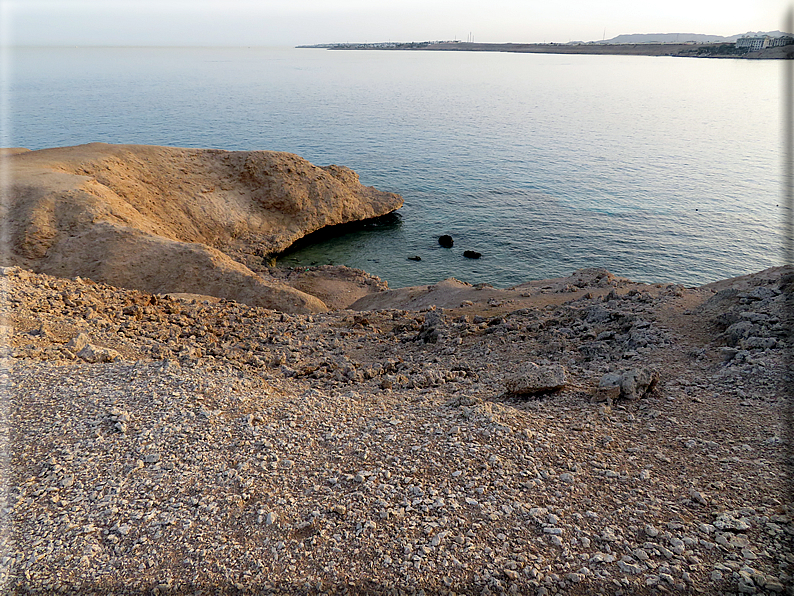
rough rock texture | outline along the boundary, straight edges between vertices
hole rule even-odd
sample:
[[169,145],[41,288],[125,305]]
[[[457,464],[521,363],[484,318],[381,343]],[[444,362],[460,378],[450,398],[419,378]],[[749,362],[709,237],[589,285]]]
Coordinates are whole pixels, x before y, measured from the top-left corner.
[[6,151],[3,158],[13,181],[1,209],[10,240],[5,265],[19,265],[29,269],[63,277],[79,276],[152,293],[189,293],[211,295],[259,306],[295,312],[318,312],[326,309],[321,300],[251,271],[250,266],[258,265],[305,235],[322,227],[380,216],[401,207],[401,197],[361,185],[355,172],[340,166],[317,167],[292,154],[263,151],[240,152],[94,143],[89,145],[34,151]]
[[[0,494],[0,580],[3,593],[132,594],[427,594],[774,594],[791,592],[794,573],[790,411],[790,292],[782,282],[790,270],[778,269],[704,288],[639,284],[607,275],[532,282],[522,292],[468,288],[467,304],[417,312],[404,309],[289,314],[228,301],[157,296],[84,280],[62,279],[15,269],[1,269],[0,360],[2,450],[6,461]],[[599,404],[589,401],[605,373],[644,368],[659,370],[658,388],[641,400]],[[533,399],[504,395],[505,380],[520,373],[527,362],[566,368],[569,383],[558,392]],[[725,332],[734,319],[754,321],[753,337],[777,339],[774,344],[730,344]],[[121,360],[88,364],[74,352],[88,344],[117,351]],[[727,361],[723,349],[737,350]]]
[[510,393],[518,395],[525,395],[558,390],[563,388],[567,383],[567,376],[565,368],[560,365],[540,366],[534,363],[529,363],[516,375],[509,378],[505,381],[506,390]]
[[659,379],[659,372],[646,368],[639,368],[625,371],[611,372],[604,375],[599,382],[594,399],[596,401],[606,401],[611,402],[619,398],[629,400],[634,400],[644,397],[654,389]]

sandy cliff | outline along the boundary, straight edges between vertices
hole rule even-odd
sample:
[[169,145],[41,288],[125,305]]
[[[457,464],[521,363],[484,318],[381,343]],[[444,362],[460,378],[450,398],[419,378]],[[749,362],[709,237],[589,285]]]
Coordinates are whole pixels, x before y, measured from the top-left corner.
[[317,167],[295,155],[268,151],[232,152],[215,150],[93,143],[88,145],[32,151],[8,150],[3,153],[12,181],[2,206],[2,217],[7,223],[10,242],[5,262],[61,277],[79,276],[154,293],[186,293],[207,294],[258,306],[294,312],[315,312],[326,308],[318,298],[252,272],[247,265],[260,264],[272,254],[282,251],[299,238],[323,227],[380,216],[401,207],[401,196],[361,185],[355,172],[340,166]]

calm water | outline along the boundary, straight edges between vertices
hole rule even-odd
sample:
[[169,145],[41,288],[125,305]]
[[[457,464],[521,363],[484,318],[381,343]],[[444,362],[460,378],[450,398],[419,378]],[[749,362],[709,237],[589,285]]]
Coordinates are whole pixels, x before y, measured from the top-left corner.
[[[602,266],[631,279],[699,284],[781,264],[780,62],[621,56],[564,56],[523,54],[298,50],[294,49],[31,48],[13,50],[9,91],[10,131],[3,144],[35,149],[97,141],[231,149],[268,149],[294,152],[319,165],[345,164],[358,172],[363,183],[403,194],[406,202],[397,219],[299,249],[281,259],[281,265],[346,264],[380,276],[394,287],[436,282],[450,276],[473,283],[486,282],[503,287],[529,280],[569,274],[579,267]],[[441,249],[435,239],[446,232],[456,239],[453,250]],[[467,248],[484,254],[478,262],[461,257]],[[406,259],[419,254],[421,263]]]

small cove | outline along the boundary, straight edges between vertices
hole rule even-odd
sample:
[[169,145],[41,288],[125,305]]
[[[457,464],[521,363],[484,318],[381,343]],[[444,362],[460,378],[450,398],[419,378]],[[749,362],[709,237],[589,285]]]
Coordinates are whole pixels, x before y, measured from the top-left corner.
[[[378,275],[396,287],[436,282],[447,277],[505,287],[529,280],[566,275],[581,267],[600,266],[635,280],[700,284],[780,264],[780,63],[631,56],[577,56],[412,52],[337,52],[283,48],[19,48],[13,51],[8,101],[10,132],[2,144],[34,149],[99,141],[229,149],[265,149],[295,152],[318,165],[341,164],[355,169],[365,184],[402,194],[406,203],[389,225],[364,227],[290,251],[279,260],[279,265],[345,264]],[[440,248],[436,239],[446,233],[456,239],[453,249]],[[463,259],[464,249],[483,253],[481,260]]]

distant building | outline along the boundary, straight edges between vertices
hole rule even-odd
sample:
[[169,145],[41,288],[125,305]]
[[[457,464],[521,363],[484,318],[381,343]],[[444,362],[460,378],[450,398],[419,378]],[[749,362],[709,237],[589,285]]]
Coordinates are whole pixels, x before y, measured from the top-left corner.
[[767,48],[794,44],[794,37],[790,36],[773,37],[766,35],[765,36],[749,37],[741,37],[736,40],[736,48],[748,51],[755,51]]
[[794,36],[783,36],[779,37],[775,37],[771,38],[771,42],[768,47],[784,46],[794,44]]

